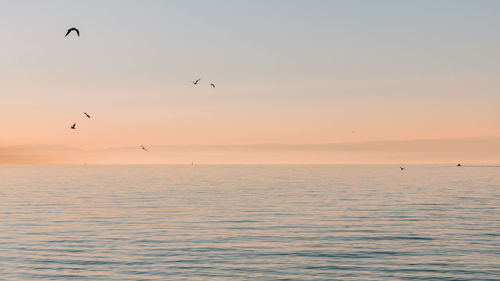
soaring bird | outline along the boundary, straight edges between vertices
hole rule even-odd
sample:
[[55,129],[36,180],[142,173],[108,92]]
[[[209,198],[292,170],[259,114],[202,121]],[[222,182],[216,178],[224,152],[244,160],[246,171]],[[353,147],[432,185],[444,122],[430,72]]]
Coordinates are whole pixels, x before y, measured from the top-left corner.
[[75,123],[69,128],[73,129],[76,129],[76,123]]
[[215,88],[215,84],[213,83],[209,84],[214,88]]
[[401,171],[402,170],[406,169],[404,167],[400,167]]
[[90,115],[88,113],[84,112],[85,116],[90,119]]
[[142,144],[141,147],[144,151],[149,152],[148,149],[146,149]]
[[77,34],[79,38],[80,36],[80,34],[78,29],[74,27],[73,27],[69,29],[68,29],[66,34],[65,37],[66,37],[73,31],[75,31]]
[[195,85],[199,84],[197,83],[202,79],[200,78],[195,81],[193,81],[191,82]]

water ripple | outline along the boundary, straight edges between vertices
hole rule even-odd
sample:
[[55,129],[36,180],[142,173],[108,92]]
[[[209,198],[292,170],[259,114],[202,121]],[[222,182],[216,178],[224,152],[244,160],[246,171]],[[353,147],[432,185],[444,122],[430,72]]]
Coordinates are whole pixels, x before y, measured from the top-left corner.
[[499,178],[495,169],[452,169],[441,166],[411,166],[405,174],[389,166],[205,166],[195,167],[167,166],[93,167],[63,166],[0,166],[0,280],[16,281],[45,280],[500,280],[500,215]]

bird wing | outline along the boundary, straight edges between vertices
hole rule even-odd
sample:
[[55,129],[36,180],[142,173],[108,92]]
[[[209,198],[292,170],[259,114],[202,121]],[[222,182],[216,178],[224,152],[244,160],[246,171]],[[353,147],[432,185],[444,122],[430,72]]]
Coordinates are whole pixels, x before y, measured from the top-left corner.
[[214,89],[215,87],[215,86],[212,82],[212,84],[210,84]]
[[201,80],[201,79],[202,78],[198,79],[194,82],[197,83]]
[[67,33],[65,34],[65,38],[66,37],[70,34],[71,30],[72,29],[68,29]]
[[78,29],[75,28],[74,30],[75,30],[78,36],[79,37],[80,37],[80,33]]

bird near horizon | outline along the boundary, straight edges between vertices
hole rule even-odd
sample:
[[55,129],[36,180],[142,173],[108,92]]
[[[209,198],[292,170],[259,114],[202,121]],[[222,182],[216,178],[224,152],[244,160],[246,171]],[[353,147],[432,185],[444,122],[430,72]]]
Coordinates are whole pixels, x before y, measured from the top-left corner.
[[73,129],[76,129],[76,123],[75,123],[69,128]]
[[193,85],[197,85],[198,83],[201,79],[201,78],[197,79],[196,81],[192,81]]
[[88,113],[84,112],[85,116],[90,119],[90,117],[91,117]]
[[147,150],[142,144],[141,147],[144,151],[149,152],[148,148]]
[[65,37],[66,37],[73,31],[75,31],[77,34],[79,38],[80,36],[80,34],[79,29],[78,29],[74,27],[73,27],[69,29],[68,29],[66,34]]
[[210,86],[213,86],[211,87],[216,88],[214,83],[211,83]]
[[400,167],[401,171],[402,170],[406,169],[404,167]]

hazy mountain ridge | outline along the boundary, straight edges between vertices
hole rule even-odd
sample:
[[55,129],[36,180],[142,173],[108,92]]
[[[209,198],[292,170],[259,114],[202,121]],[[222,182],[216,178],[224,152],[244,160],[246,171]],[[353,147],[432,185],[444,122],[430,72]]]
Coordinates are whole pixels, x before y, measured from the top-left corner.
[[0,164],[160,164],[176,164],[193,162],[204,164],[275,164],[316,163],[320,164],[391,163],[453,163],[458,162],[481,163],[500,163],[500,137],[486,137],[484,138],[445,139],[389,141],[312,144],[279,144],[275,143],[236,145],[179,145],[147,146],[150,152],[143,151],[139,147],[126,147],[88,150],[58,145],[25,145],[0,147]]

